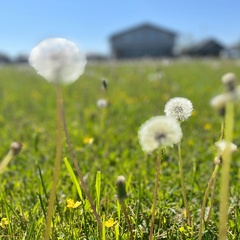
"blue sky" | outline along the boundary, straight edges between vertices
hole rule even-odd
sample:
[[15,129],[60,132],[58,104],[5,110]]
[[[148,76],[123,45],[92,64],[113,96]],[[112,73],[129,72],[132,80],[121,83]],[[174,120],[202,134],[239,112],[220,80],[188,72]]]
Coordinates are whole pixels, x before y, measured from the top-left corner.
[[147,22],[160,26],[178,33],[182,42],[191,43],[210,37],[214,37],[225,45],[231,45],[240,42],[240,0],[203,0],[199,1],[193,0],[123,0],[119,1],[109,0],[40,0],[33,1],[27,0],[2,0],[0,3],[0,26],[1,31],[0,46],[0,51],[14,56],[21,53],[27,53],[42,40],[49,37],[63,37],[73,41],[85,52],[92,52],[109,53],[109,47],[108,39],[111,34],[142,23]]

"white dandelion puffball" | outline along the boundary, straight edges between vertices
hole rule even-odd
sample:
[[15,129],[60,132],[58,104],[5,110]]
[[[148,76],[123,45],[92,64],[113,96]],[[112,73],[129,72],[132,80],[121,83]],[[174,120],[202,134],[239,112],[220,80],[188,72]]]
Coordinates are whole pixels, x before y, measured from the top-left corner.
[[233,100],[233,95],[229,93],[226,93],[218,95],[211,99],[210,104],[213,107],[217,109],[220,109],[225,107],[227,103],[228,102],[232,100]]
[[166,116],[155,116],[157,117],[153,117],[148,120],[143,124],[141,126],[138,132],[139,142],[144,152],[150,153],[159,147],[163,147],[172,146],[172,145],[177,143],[181,141],[182,135],[182,131],[180,125],[174,118]]
[[63,38],[51,38],[43,41],[38,45],[34,48],[32,50],[29,57],[29,62],[32,67],[36,69],[36,71],[48,81],[50,82],[68,84],[72,83],[77,80],[79,76],[83,73],[87,61],[85,56],[80,50],[74,43]]
[[108,103],[106,99],[99,99],[96,104],[97,104],[97,107],[102,108],[103,108],[107,107]]
[[[219,152],[221,156],[227,147],[228,142],[224,140],[223,140],[216,142],[215,145],[219,151]],[[235,152],[237,150],[237,146],[234,144],[229,142],[230,150],[231,152]]]
[[172,117],[175,119],[181,122],[182,122],[188,119],[191,115],[193,110],[193,106],[190,100],[180,97],[176,97],[171,99],[166,103],[164,111],[167,117],[168,116]]
[[229,72],[229,73],[224,74],[221,79],[222,83],[225,84],[234,83],[236,81],[236,77],[234,73]]

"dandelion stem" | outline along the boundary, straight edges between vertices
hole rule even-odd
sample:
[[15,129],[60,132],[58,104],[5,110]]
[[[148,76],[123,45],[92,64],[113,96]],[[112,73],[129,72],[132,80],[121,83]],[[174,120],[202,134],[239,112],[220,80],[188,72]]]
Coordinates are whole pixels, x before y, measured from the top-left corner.
[[12,151],[10,150],[6,156],[5,157],[0,164],[0,174],[1,174],[12,159],[14,156]]
[[189,205],[187,199],[186,190],[184,180],[183,171],[183,167],[181,151],[181,144],[179,141],[178,146],[179,162],[178,161],[179,167],[180,176],[181,180],[181,184],[182,194],[184,202],[186,213],[186,215],[188,222],[189,227],[191,224],[191,218],[190,214]]
[[206,221],[206,228],[210,219],[211,214],[213,206],[214,199],[216,186],[217,173],[217,171],[213,181],[213,185],[212,189],[210,202],[210,206],[208,214]]
[[119,204],[121,204],[124,215],[128,224],[129,229],[130,233],[130,239],[133,240],[134,240],[132,228],[131,222],[127,212],[126,207],[124,200],[119,202],[121,203]]
[[225,138],[227,142],[226,148],[224,152],[223,153],[223,159],[221,176],[220,183],[221,188],[220,189],[220,203],[219,224],[220,227],[219,232],[219,239],[222,240],[226,240],[227,238],[227,230],[228,212],[228,208],[229,186],[229,181],[230,167],[232,155],[232,152],[230,148],[230,144],[232,141],[233,136],[234,118],[234,107],[233,102],[228,102],[226,106],[225,125]]
[[51,223],[54,211],[54,205],[56,196],[57,186],[59,178],[60,168],[61,163],[62,137],[62,126],[61,115],[63,107],[62,102],[62,97],[61,88],[58,84],[56,87],[57,103],[57,131],[56,150],[56,154],[54,166],[53,175],[53,181],[50,194],[47,212],[46,224],[45,229],[45,234],[44,238],[45,240],[49,240],[51,233]]
[[102,232],[102,222],[101,222],[99,214],[97,212],[96,207],[90,195],[89,191],[85,182],[81,171],[78,165],[76,157],[74,152],[72,146],[70,139],[68,130],[65,117],[64,111],[62,108],[62,115],[61,113],[63,124],[63,126],[67,143],[70,153],[71,156],[73,160],[73,163],[79,178],[81,183],[81,185],[91,206],[92,209],[98,225],[99,231]]
[[159,148],[158,156],[157,158],[156,175],[155,188],[154,193],[154,197],[152,209],[152,215],[150,229],[149,240],[152,240],[153,238],[153,232],[154,226],[155,214],[157,202],[158,193],[158,189],[160,173],[161,157],[161,148]]
[[200,219],[199,234],[199,240],[203,239],[202,238],[203,221],[204,219],[205,211],[207,200],[212,183],[215,178],[218,171],[219,166],[218,163],[215,167],[215,168],[208,183],[207,188],[206,188],[203,200],[201,211]]

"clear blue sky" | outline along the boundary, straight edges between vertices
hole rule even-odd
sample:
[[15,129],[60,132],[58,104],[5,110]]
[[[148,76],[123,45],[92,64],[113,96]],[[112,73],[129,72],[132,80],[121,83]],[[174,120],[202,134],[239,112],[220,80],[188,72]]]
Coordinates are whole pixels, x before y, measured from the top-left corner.
[[86,52],[95,52],[108,53],[109,49],[108,38],[111,34],[142,23],[147,22],[155,24],[176,32],[180,35],[183,40],[189,42],[196,42],[205,38],[213,37],[226,45],[231,45],[240,41],[240,0],[124,0],[63,0],[38,0],[34,1],[26,0],[2,0],[0,3],[0,29],[1,33],[0,42],[0,52],[4,52],[13,56],[22,53],[28,53],[37,44],[42,40],[49,37],[63,37],[76,42],[78,46]]

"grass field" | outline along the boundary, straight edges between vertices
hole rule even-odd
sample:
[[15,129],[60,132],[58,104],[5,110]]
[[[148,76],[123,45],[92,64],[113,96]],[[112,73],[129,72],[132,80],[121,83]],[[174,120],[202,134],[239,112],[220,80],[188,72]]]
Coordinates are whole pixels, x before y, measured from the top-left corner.
[[[176,146],[166,149],[162,160],[159,187],[159,195],[155,220],[155,239],[198,239],[201,206],[208,181],[214,168],[213,160],[216,153],[215,142],[219,139],[222,120],[209,104],[211,98],[225,90],[220,80],[222,75],[227,72],[234,72],[240,80],[240,62],[236,61],[205,60],[152,61],[148,60],[127,62],[88,63],[84,74],[74,84],[64,87],[63,94],[66,119],[74,151],[92,197],[98,206],[96,187],[96,174],[99,177],[97,183],[101,185],[99,211],[103,224],[113,218],[113,223],[105,227],[105,233],[100,236],[94,216],[88,202],[80,200],[76,187],[72,182],[66,166],[62,161],[52,228],[52,238],[57,240],[66,239],[130,239],[128,226],[116,197],[116,180],[119,175],[125,175],[128,196],[126,204],[135,239],[148,239],[156,171],[156,153],[146,156],[138,142],[138,130],[142,123],[153,116],[164,114],[164,106],[169,99],[175,97],[186,97],[192,101],[194,108],[192,116],[182,124],[183,137],[182,144],[183,169],[192,218],[192,226],[188,225],[184,215],[184,206],[181,191],[181,185],[178,167],[178,154]],[[48,197],[51,187],[56,144],[56,99],[54,86],[48,83],[31,68],[26,66],[0,67],[0,118],[1,136],[0,155],[2,160],[7,153],[11,142],[20,141],[23,145],[22,151],[10,163],[7,168],[0,176],[0,220],[5,221],[0,227],[0,239],[5,240],[12,239],[43,240]],[[228,231],[229,239],[240,239],[240,156],[238,151],[234,153],[231,168]],[[219,177],[217,182],[213,209],[209,224],[203,231],[203,239],[217,239],[219,230]],[[235,109],[234,143],[240,146],[240,116],[239,103]],[[97,108],[96,101],[102,98],[108,99],[109,105],[103,109]],[[72,160],[64,140],[63,158],[67,158],[73,167]],[[82,204],[76,208],[67,207],[68,198]],[[105,77],[108,82],[108,91],[103,91],[101,81]],[[155,74],[161,72],[161,77]]]

